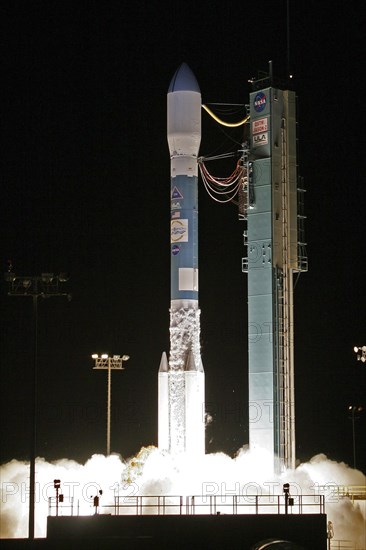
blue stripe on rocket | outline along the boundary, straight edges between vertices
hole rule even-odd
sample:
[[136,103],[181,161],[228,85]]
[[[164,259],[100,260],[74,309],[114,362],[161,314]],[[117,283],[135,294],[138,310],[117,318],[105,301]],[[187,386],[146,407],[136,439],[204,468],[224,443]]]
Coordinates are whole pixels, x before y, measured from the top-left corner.
[[[198,300],[198,189],[196,176],[191,176],[179,175],[171,179],[171,200],[172,204],[171,215],[171,300],[180,300],[185,299],[194,300]],[[179,278],[179,269],[190,268],[192,272],[182,270]],[[173,216],[179,210],[179,219]],[[183,290],[182,288],[191,287],[191,290]],[[179,289],[179,279],[181,283],[181,289]],[[182,198],[177,197],[179,193]]]

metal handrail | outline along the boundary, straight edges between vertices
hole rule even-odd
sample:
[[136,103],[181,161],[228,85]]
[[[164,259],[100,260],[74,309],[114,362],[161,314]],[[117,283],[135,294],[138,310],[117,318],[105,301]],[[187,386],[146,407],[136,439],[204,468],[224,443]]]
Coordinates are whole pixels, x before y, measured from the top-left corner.
[[312,488],[318,493],[316,494],[325,494],[325,496],[330,497],[349,498],[352,500],[366,500],[366,485],[340,485],[329,483],[325,485],[317,485]]
[[[222,513],[235,515],[249,513],[259,514],[268,512],[271,508],[270,513],[284,514],[286,509],[283,495],[194,495],[186,496],[184,500],[181,495],[152,495],[148,496],[140,495],[129,497],[116,495],[114,505],[104,505],[103,509],[113,509],[115,514],[140,515],[147,513],[154,515],[193,515],[202,514],[215,515]],[[304,514],[304,509],[308,510],[312,509],[312,513],[325,513],[325,496],[321,494],[298,495],[294,499],[294,504],[289,507],[289,514]]]
[[[305,513],[325,513],[325,505],[326,495],[321,494],[321,487],[318,487],[319,493],[297,495],[293,499],[293,504],[287,506],[283,495],[249,495],[231,494],[191,495],[187,496],[177,495],[137,495],[133,496],[115,495],[113,503],[100,506],[97,512],[91,505],[91,513],[111,514],[116,516],[123,515],[200,515],[213,515],[226,514],[230,515],[251,514],[257,515],[265,513],[299,515]],[[65,499],[64,504],[59,507],[60,515],[80,515],[79,501]],[[52,500],[50,497],[48,515],[55,515],[52,504]],[[64,514],[66,509],[68,513]]]

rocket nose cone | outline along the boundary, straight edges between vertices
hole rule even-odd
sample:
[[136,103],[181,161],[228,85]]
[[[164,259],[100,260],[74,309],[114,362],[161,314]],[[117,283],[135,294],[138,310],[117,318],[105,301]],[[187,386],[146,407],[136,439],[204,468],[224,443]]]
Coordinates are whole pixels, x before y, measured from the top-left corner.
[[172,79],[169,86],[168,93],[178,91],[192,91],[200,93],[200,89],[198,85],[197,81],[193,73],[189,67],[186,63],[182,63],[177,70]]
[[163,352],[162,355],[160,364],[159,368],[159,372],[168,372],[169,368],[168,367],[168,363],[167,356],[165,352]]

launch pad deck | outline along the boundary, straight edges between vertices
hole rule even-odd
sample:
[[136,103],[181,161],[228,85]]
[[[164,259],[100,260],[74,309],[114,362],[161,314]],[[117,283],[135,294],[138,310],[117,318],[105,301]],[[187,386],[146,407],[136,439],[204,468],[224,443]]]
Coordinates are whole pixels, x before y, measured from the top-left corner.
[[190,516],[170,515],[163,516],[153,515],[136,516],[128,515],[121,516],[101,515],[72,517],[68,516],[48,517],[47,528],[47,540],[53,545],[48,548],[58,548],[57,543],[61,541],[70,550],[74,548],[101,548],[106,549],[114,547],[125,548],[152,548],[165,547],[186,548],[190,547],[199,548],[237,547],[249,550],[261,541],[272,539],[278,539],[293,542],[296,546],[291,547],[306,550],[327,550],[326,514],[285,515],[281,514],[235,515],[217,514],[219,515],[194,515]]

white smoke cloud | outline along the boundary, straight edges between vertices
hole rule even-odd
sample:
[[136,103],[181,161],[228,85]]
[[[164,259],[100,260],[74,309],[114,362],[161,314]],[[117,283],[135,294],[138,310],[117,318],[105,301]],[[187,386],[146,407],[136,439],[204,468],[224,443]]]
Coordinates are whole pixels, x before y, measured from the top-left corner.
[[[113,495],[113,484],[121,479],[122,473],[126,466],[116,454],[106,457],[99,455],[93,455],[83,466],[72,460],[65,459],[49,462],[42,458],[37,458],[36,462],[35,513],[35,537],[46,537],[46,520],[49,508],[49,497],[55,497],[54,479],[61,479],[61,488],[65,498],[64,515],[69,515],[70,511],[67,507],[73,499],[74,505],[74,514],[78,509],[81,515],[94,513],[93,502],[93,497],[98,495],[99,491],[110,487]],[[29,463],[14,460],[0,466],[1,496],[0,521],[0,538],[9,538],[28,537],[29,490]]]
[[[49,510],[49,497],[53,497],[51,514],[55,514],[55,492],[53,480],[60,479],[65,502],[59,506],[59,514],[70,515],[70,502],[73,498],[74,514],[89,515],[94,514],[93,497],[103,491],[100,500],[100,513],[113,513],[114,498],[117,494],[126,497],[137,495],[174,495],[231,494],[249,495],[282,494],[282,485],[286,482],[290,483],[291,493],[295,498],[300,494],[316,495],[320,485],[326,497],[326,512],[334,527],[335,539],[349,540],[363,549],[365,542],[365,501],[356,501],[338,496],[335,486],[365,486],[366,480],[363,473],[349,467],[344,463],[337,463],[322,455],[317,455],[307,463],[302,464],[297,468],[280,476],[274,476],[265,452],[251,452],[246,448],[241,448],[233,459],[223,453],[209,454],[199,459],[191,459],[184,455],[174,457],[153,447],[143,448],[136,456],[124,462],[119,455],[94,455],[83,465],[66,458],[49,463],[41,457],[36,460],[36,537],[46,537],[46,520]],[[29,496],[29,463],[13,460],[0,467],[1,493],[1,507],[0,538],[26,537],[28,528]]]

